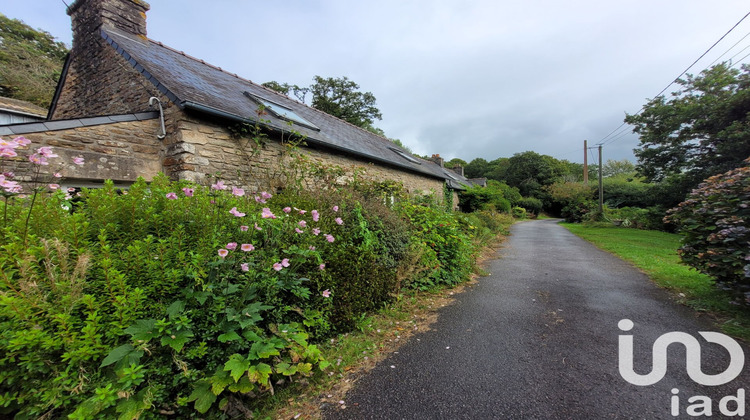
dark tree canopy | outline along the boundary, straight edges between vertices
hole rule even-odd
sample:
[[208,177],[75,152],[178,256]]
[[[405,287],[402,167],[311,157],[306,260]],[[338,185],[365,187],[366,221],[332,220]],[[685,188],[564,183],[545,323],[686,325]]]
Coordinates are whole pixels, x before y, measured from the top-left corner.
[[53,36],[47,32],[33,29],[18,19],[11,19],[0,13],[0,96],[10,97],[31,102],[45,108],[49,106],[68,51],[63,43],[55,41]]
[[[724,63],[703,71],[699,76],[689,76],[685,79],[676,81],[682,88],[668,97],[660,96],[648,102],[640,114],[627,116],[624,121],[634,126],[634,132],[640,135],[640,146],[635,151],[638,162],[638,171],[649,181],[662,183],[669,191],[665,191],[674,199],[682,198],[705,178],[739,167],[750,154],[750,68],[734,69]],[[664,203],[670,206],[677,203]]]

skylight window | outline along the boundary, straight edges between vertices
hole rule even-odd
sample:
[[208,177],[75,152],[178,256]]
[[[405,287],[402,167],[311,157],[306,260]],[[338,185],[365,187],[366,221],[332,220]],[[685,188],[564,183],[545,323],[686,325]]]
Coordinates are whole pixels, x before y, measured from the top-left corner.
[[291,121],[305,127],[318,131],[321,130],[316,125],[295,113],[294,111],[288,108],[271,101],[259,97],[251,94],[245,91],[245,95],[257,102],[264,107],[264,110],[269,111],[274,115],[284,120]]
[[444,170],[443,172],[449,177],[454,180],[459,181],[459,177],[458,179],[454,174],[452,174],[450,170]]
[[421,165],[421,162],[408,154],[396,148],[390,147],[388,148],[409,162]]

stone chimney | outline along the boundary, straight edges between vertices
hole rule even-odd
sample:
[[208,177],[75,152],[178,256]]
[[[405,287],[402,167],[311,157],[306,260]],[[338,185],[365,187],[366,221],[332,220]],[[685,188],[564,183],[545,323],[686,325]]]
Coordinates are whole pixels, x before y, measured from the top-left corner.
[[141,0],[76,0],[67,10],[68,15],[71,16],[73,33],[73,48],[75,49],[80,42],[86,39],[88,35],[97,34],[102,26],[118,29],[133,34],[147,36],[146,23],[146,13],[150,8],[149,4]]
[[438,154],[433,154],[430,160],[438,164],[441,168],[444,167],[444,159]]
[[457,165],[450,169],[454,172],[463,177],[464,176],[464,167],[461,165]]
[[132,37],[146,41],[146,13],[150,8],[149,4],[141,0],[77,0],[66,10],[72,19],[73,44],[70,54],[70,58],[51,108],[50,116],[52,120],[133,113],[153,110],[147,105],[150,97],[159,95],[158,90],[145,81],[140,73],[133,69],[131,64],[112,47],[106,43],[102,35],[102,31],[113,30],[129,33]]

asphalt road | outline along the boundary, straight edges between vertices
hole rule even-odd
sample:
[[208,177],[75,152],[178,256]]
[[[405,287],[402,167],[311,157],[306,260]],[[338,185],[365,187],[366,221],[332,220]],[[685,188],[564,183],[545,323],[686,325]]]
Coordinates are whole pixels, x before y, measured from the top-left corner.
[[[432,330],[417,336],[359,380],[345,398],[346,408],[329,407],[324,410],[324,419],[658,419],[691,418],[686,409],[694,405],[692,414],[706,413],[709,403],[713,418],[725,418],[720,412],[720,399],[731,394],[736,398],[741,388],[750,393],[750,349],[743,344],[745,366],[740,376],[722,386],[706,386],[695,383],[686,373],[686,347],[679,344],[669,346],[667,375],[651,386],[637,386],[625,381],[618,371],[618,336],[633,335],[635,372],[645,374],[651,371],[653,342],[664,333],[679,331],[693,335],[700,343],[702,372],[713,375],[724,371],[730,363],[729,352],[700,338],[698,331],[717,331],[710,320],[679,304],[635,268],[581,240],[550,219],[516,224],[508,241],[488,268],[490,274],[458,296],[455,303],[442,309]],[[625,333],[617,327],[621,319],[632,319],[635,328]],[[673,389],[677,389],[678,416],[672,416]],[[735,412],[739,403],[725,400],[725,412]],[[750,419],[750,405],[744,402],[747,412]],[[687,402],[693,396],[707,397]]]

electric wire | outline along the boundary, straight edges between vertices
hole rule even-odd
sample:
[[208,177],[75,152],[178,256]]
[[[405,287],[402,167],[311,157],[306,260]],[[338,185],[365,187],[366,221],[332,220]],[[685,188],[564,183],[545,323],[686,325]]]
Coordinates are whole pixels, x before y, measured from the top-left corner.
[[[691,64],[676,77],[656,95],[652,98],[656,98],[660,96],[675,83],[713,49],[718,44],[749,16],[750,16],[750,12],[745,15],[712,45]],[[614,141],[612,135],[624,126],[628,124],[624,121],[622,124],[613,130],[601,139],[600,139],[599,143],[603,145],[611,143],[623,137],[616,138]],[[645,104],[640,110],[632,115],[639,115],[645,108]],[[744,60],[748,56],[746,56],[740,61]]]

